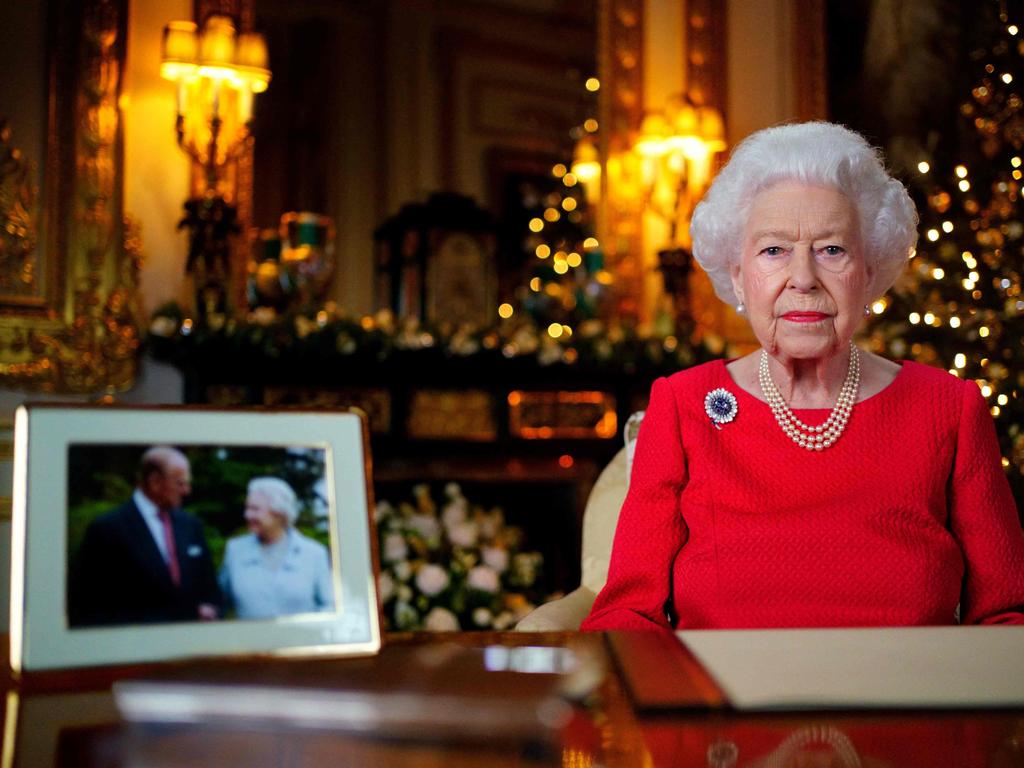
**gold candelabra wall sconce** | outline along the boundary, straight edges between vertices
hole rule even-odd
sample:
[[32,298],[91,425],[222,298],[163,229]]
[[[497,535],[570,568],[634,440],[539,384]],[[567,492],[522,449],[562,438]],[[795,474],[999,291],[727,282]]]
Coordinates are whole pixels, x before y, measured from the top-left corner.
[[646,113],[632,149],[638,161],[639,196],[645,208],[662,218],[669,227],[669,242],[671,247],[687,247],[689,243],[688,223],[694,207],[710,181],[716,156],[726,148],[723,119],[719,111],[712,106],[695,106],[682,96],[672,96],[663,110]]
[[632,222],[636,232],[644,230],[645,214],[651,213],[667,226],[663,248],[657,251],[658,267],[664,282],[664,292],[674,300],[676,314],[688,314],[689,275],[692,271],[692,256],[690,250],[689,222],[694,208],[712,178],[717,156],[726,149],[723,117],[717,108],[696,104],[683,95],[674,95],[667,100],[663,108],[646,112],[637,131],[601,161],[594,145],[577,144],[573,171],[582,178],[575,164],[593,162],[597,167],[590,175],[602,182],[593,186],[607,194],[606,207],[614,221]]
[[176,85],[176,142],[202,172],[202,191],[185,202],[185,214],[177,226],[189,230],[189,249],[185,271],[194,277],[196,319],[201,323],[222,324],[231,310],[229,297],[241,293],[231,289],[232,275],[239,281],[238,270],[232,270],[232,238],[241,232],[235,191],[230,182],[232,169],[251,142],[254,97],[267,89],[271,78],[266,39],[258,32],[238,32],[231,17],[213,13],[200,26],[191,21],[172,21],[165,27],[162,46],[161,75]]
[[191,159],[204,169],[207,189],[216,191],[226,166],[234,160],[250,136],[254,96],[265,91],[271,79],[266,41],[258,32],[238,33],[231,17],[211,14],[200,28],[193,21],[172,21],[165,28],[163,37],[161,75],[176,84],[176,128],[178,144]]

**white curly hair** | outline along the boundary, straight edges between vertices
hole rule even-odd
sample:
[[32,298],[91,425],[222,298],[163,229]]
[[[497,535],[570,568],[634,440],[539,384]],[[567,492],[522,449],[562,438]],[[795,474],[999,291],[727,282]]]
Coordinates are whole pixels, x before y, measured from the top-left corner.
[[875,268],[870,288],[871,299],[883,295],[894,283],[907,264],[909,253],[917,242],[917,210],[902,183],[888,175],[880,153],[859,134],[843,126],[825,122],[808,122],[771,127],[755,132],[738,144],[692,215],[691,230],[694,257],[709,276],[718,297],[733,306],[738,303],[730,276],[730,265],[739,262],[742,236],[754,196],[778,182],[790,180],[837,189],[849,198],[858,212],[865,260]]
[[249,482],[247,488],[248,494],[259,495],[264,497],[271,511],[282,515],[287,521],[288,525],[294,525],[298,515],[298,500],[294,491],[288,483],[276,477],[265,476],[252,478]]

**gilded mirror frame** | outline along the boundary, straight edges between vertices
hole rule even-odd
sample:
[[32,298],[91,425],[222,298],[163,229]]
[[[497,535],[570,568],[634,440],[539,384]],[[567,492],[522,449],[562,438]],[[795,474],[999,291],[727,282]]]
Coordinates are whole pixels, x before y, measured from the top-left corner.
[[77,394],[130,388],[136,376],[139,336],[136,299],[140,258],[139,240],[123,211],[123,116],[119,107],[126,55],[128,0],[52,0],[47,6],[47,115],[42,199],[37,191],[30,164],[17,149],[18,137],[0,132],[0,202],[0,387]]

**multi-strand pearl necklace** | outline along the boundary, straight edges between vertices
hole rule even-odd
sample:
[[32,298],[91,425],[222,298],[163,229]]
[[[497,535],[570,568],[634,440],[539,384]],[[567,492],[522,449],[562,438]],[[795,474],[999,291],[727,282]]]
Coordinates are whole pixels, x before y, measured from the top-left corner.
[[835,406],[825,423],[815,426],[809,426],[796,417],[771,378],[768,361],[769,357],[766,351],[761,351],[758,375],[760,385],[776,420],[782,430],[802,448],[819,451],[834,445],[844,430],[858,395],[860,376],[859,354],[857,347],[851,342],[848,370]]

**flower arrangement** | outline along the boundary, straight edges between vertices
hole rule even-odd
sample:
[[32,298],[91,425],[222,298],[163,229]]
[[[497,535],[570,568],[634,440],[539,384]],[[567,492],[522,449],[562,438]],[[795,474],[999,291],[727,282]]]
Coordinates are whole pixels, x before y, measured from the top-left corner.
[[439,631],[508,629],[536,606],[542,557],[538,552],[519,551],[524,536],[519,528],[505,524],[504,513],[498,506],[488,510],[468,502],[457,483],[447,483],[440,513],[425,483],[413,488],[413,502],[402,502],[396,507],[383,499],[376,505],[375,516],[379,534],[381,565],[379,588],[386,629]]
[[283,315],[262,307],[241,318],[221,316],[200,323],[187,316],[182,308],[172,303],[159,308],[152,317],[147,338],[148,347],[156,358],[178,364],[206,348],[218,359],[259,354],[276,359],[307,355],[317,358],[363,358],[380,362],[431,350],[451,359],[486,361],[532,360],[542,367],[554,365],[615,370],[649,368],[658,371],[674,371],[717,356],[726,349],[725,339],[707,333],[697,342],[686,329],[649,327],[623,321],[585,320],[569,334],[559,328],[557,337],[525,315],[483,327],[451,324],[425,324],[415,317],[397,318],[389,309],[361,317],[344,314],[330,301],[320,311]]

